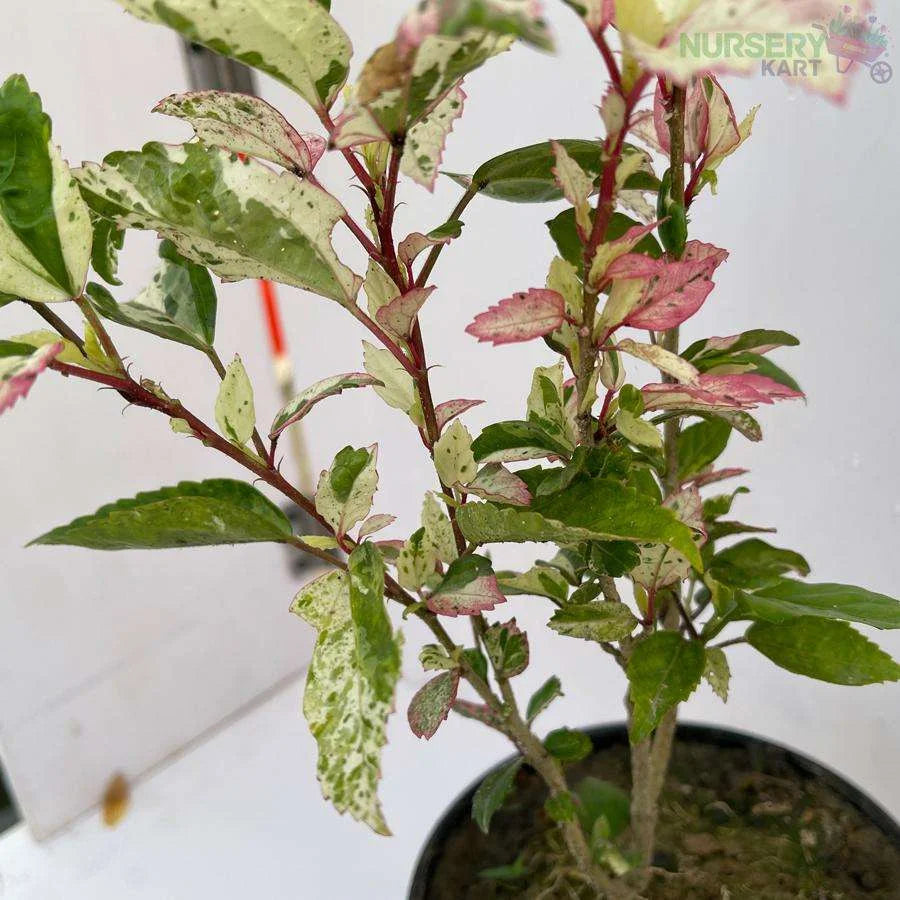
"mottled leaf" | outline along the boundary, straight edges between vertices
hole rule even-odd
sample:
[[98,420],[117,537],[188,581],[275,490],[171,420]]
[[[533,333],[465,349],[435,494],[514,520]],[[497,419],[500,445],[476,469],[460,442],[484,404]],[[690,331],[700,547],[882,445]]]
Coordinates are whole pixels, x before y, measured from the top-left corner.
[[361,542],[362,539],[380,531],[397,521],[395,516],[388,514],[376,514],[365,520],[360,527],[358,534],[358,538]]
[[483,637],[484,646],[497,677],[504,678],[511,678],[520,674],[527,668],[529,661],[529,642],[526,634],[518,628],[515,617],[506,623],[494,623],[485,630]]
[[332,396],[336,396],[348,389],[376,385],[380,385],[377,379],[367,373],[344,373],[321,380],[298,394],[277,414],[270,430],[270,438],[274,439],[288,427],[304,418],[318,402]]
[[408,415],[415,424],[422,426],[424,421],[420,399],[413,378],[389,350],[378,348],[367,341],[363,341],[364,353],[364,367],[367,373],[380,384],[372,385],[375,391],[387,405],[399,409]]
[[186,39],[265,72],[294,90],[315,108],[325,110],[329,108],[341,89],[347,76],[352,49],[348,37],[329,14],[327,8],[316,0],[216,0],[215,4],[203,0],[117,0],[125,9],[144,20],[165,25],[177,31]]
[[420,309],[436,289],[432,287],[414,288],[395,298],[385,305],[378,309],[376,316],[378,322],[390,333],[406,340],[411,336],[412,330]]
[[153,111],[187,120],[194,129],[198,140],[205,144],[267,160],[300,174],[310,174],[324,153],[327,143],[323,137],[313,134],[300,135],[277,110],[263,100],[252,95],[212,90],[170,95],[159,103]]
[[698,685],[705,668],[705,650],[699,642],[686,640],[675,632],[656,632],[637,643],[628,662],[627,673],[630,686],[630,697],[633,709],[630,731],[631,744],[638,744],[650,736],[668,710],[687,699]]
[[506,596],[525,595],[546,597],[558,603],[565,603],[569,592],[569,585],[565,577],[554,567],[539,563],[524,573],[506,572],[497,573],[498,583]]
[[506,599],[500,591],[490,560],[480,555],[468,555],[458,559],[450,565],[445,576],[427,602],[428,608],[435,613],[454,617],[458,615],[472,615],[491,610],[499,603],[503,603]]
[[168,145],[149,143],[140,151],[118,151],[107,156],[102,165],[88,163],[76,173],[91,208],[122,226],[151,229],[172,240],[179,251],[189,259],[212,270],[227,282],[247,278],[264,278],[303,288],[343,303],[353,303],[362,280],[338,260],[330,241],[333,226],[345,214],[342,205],[318,186],[287,173],[277,174],[261,163],[200,144]]
[[[399,643],[392,635],[382,601],[379,608],[377,586],[369,584],[369,590],[357,591],[351,600],[351,577],[342,572],[332,572],[307,585],[297,595],[290,610],[318,630],[317,640],[307,674],[302,709],[318,746],[317,772],[324,798],[332,801],[339,813],[348,812],[380,834],[389,834],[377,795],[381,750],[386,742],[385,725],[394,703],[393,692],[399,672]],[[366,634],[377,622],[376,630],[387,652],[380,658],[373,658]]]
[[29,345],[16,342],[0,341],[0,415],[12,408],[18,399],[26,397],[38,375],[64,350],[64,345],[60,340],[35,349]]
[[527,506],[531,500],[531,495],[526,484],[520,478],[498,463],[492,463],[485,466],[480,470],[475,478],[466,485],[465,489],[467,493],[476,495],[487,500],[521,506]]
[[567,458],[572,450],[564,443],[550,436],[543,428],[532,422],[511,421],[490,425],[473,441],[472,448],[476,461],[483,463],[508,462],[555,456]]
[[292,536],[291,525],[284,513],[250,484],[226,479],[212,479],[201,482],[182,482],[175,486],[144,493],[101,507],[94,514],[78,518],[35,539],[31,544],[69,545],[99,550],[159,549],[268,541],[283,542]]
[[618,431],[629,441],[640,446],[645,446],[661,450],[663,444],[662,436],[656,426],[634,415],[621,407],[615,418],[615,424]]
[[317,510],[340,535],[344,535],[356,524],[365,519],[371,508],[378,481],[376,466],[378,448],[376,443],[367,448],[355,449],[349,446],[342,449],[336,456],[330,470],[322,471],[319,480],[315,500]]
[[31,91],[23,75],[12,75],[0,87],[0,248],[0,292],[40,302],[64,301],[81,295],[91,255],[92,229],[89,211],[67,166],[53,142],[51,119],[43,112],[40,97]]
[[567,202],[574,207],[576,223],[581,235],[586,238],[590,233],[592,225],[591,209],[589,201],[594,189],[594,178],[583,170],[576,160],[571,157],[560,142],[552,141],[551,145],[555,160],[555,164],[552,171],[558,185]]
[[625,353],[649,363],[661,371],[675,378],[678,382],[691,384],[696,383],[699,374],[696,368],[688,361],[658,345],[641,343],[628,339],[623,339],[616,344],[616,350]]
[[408,590],[417,591],[423,587],[435,571],[437,556],[433,548],[425,539],[425,528],[420,528],[409,537],[400,550],[396,563],[398,580],[401,586]]
[[424,544],[433,553],[434,557],[448,564],[454,561],[458,555],[453,529],[450,521],[432,492],[428,492],[424,499],[421,514],[421,520],[424,531]]
[[450,220],[443,225],[427,234],[416,232],[412,233],[399,243],[397,250],[399,262],[405,265],[411,265],[419,255],[425,250],[435,246],[448,244],[455,238],[459,237],[462,231],[463,223],[458,220]]
[[443,431],[444,428],[450,421],[474,407],[483,404],[484,400],[462,399],[457,399],[444,402],[435,407],[436,419],[439,431]]
[[228,366],[220,387],[215,407],[216,420],[220,430],[229,440],[242,447],[250,438],[255,426],[255,406],[252,386],[239,356],[235,355],[234,360]]
[[846,623],[817,617],[799,617],[788,622],[777,624],[760,622],[751,626],[746,635],[747,642],[777,665],[791,672],[831,683],[847,685],[862,685],[900,680],[900,666],[886,653]]
[[533,288],[525,292],[520,292],[501,301],[476,317],[465,331],[482,342],[491,342],[496,346],[509,343],[521,342],[545,335],[559,328],[565,320],[565,301],[561,295],[552,290]]
[[117,276],[119,251],[124,247],[125,230],[118,227],[115,223],[93,213],[91,217],[93,233],[91,253],[91,265],[95,273],[108,284],[119,287],[122,283]]
[[441,436],[434,447],[434,463],[442,483],[448,486],[467,484],[475,478],[477,467],[472,450],[472,440],[467,430],[459,420],[455,420]]
[[586,758],[593,750],[593,744],[589,736],[582,732],[566,728],[562,728],[549,732],[544,741],[544,745],[550,754],[564,763],[574,763]]
[[427,683],[413,696],[408,709],[408,722],[413,733],[418,737],[428,740],[433,737],[442,722],[447,719],[457,693],[459,682],[459,670],[452,670],[441,673]]
[[420,121],[411,127],[407,134],[400,165],[401,172],[429,190],[433,190],[442,160],[446,141],[457,119],[462,117],[466,96],[461,87],[456,86]]

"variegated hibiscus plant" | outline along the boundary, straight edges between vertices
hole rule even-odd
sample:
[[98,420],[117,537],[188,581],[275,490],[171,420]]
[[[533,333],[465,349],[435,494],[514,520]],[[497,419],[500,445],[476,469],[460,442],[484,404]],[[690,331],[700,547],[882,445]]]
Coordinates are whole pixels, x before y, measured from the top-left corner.
[[[440,227],[400,236],[393,225],[401,178],[433,188],[448,134],[463,111],[463,77],[518,42],[550,51],[551,34],[536,0],[427,0],[412,11],[346,90],[352,44],[326,3],[315,0],[118,0],[130,12],[267,73],[301,95],[322,122],[320,134],[301,134],[275,109],[253,96],[213,91],[168,96],[156,110],[189,122],[197,138],[178,146],[152,143],[70,171],[53,142],[50,120],[23,76],[14,75],[0,88],[0,286],[3,304],[25,302],[48,326],[0,343],[0,412],[10,409],[43,371],[113,388],[131,404],[168,416],[173,430],[200,441],[244,470],[244,479],[183,483],[116,501],[35,541],[110,550],[273,541],[317,557],[330,571],[300,589],[291,609],[319,633],[305,688],[304,712],[319,746],[318,775],[325,798],[379,833],[389,833],[377,796],[381,753],[400,668],[400,627],[388,616],[390,603],[422,621],[434,636],[419,657],[430,678],[407,709],[412,732],[430,740],[451,710],[507,735],[519,754],[513,764],[488,777],[475,797],[473,815],[485,831],[524,763],[546,782],[548,827],[573,896],[630,896],[645,885],[678,709],[705,678],[724,701],[730,684],[726,647],[746,644],[788,671],[843,685],[898,680],[900,667],[850,624],[896,628],[900,604],[857,586],[810,583],[804,556],[772,545],[730,514],[741,488],[720,488],[746,471],[715,465],[731,436],[760,440],[754,407],[803,396],[769,353],[798,343],[784,331],[761,329],[679,345],[679,326],[701,312],[728,252],[690,234],[689,211],[715,194],[721,166],[749,137],[755,109],[741,120],[708,62],[679,53],[681,33],[796,31],[831,12],[812,0],[566,0],[589,32],[609,73],[592,136],[554,140],[501,153],[458,181],[462,197]],[[435,289],[434,268],[479,202],[538,203],[565,198],[568,206],[548,224],[557,248],[544,287],[525,287],[510,272],[510,295],[476,316],[466,331],[496,345],[541,339],[559,359],[534,371],[524,420],[492,423],[473,439],[462,418],[479,400],[434,397],[429,372],[419,313]],[[279,411],[265,437],[257,428],[252,389],[239,358],[224,367],[214,348],[216,297],[210,272],[223,280],[270,279],[336,302],[370,333],[358,373],[328,374]],[[567,779],[567,765],[588,755],[592,742],[576,729],[536,734],[534,721],[562,692],[554,676],[523,704],[514,681],[529,664],[529,640],[512,615],[520,594],[546,598],[559,641],[586,640],[613,657],[625,674],[633,776],[629,814],[621,815],[622,796]],[[361,388],[405,414],[434,469],[434,488],[423,500],[420,525],[404,540],[374,539],[394,518],[371,510],[378,480],[376,444],[340,449],[313,492],[300,490],[279,471],[278,439],[328,397]],[[212,425],[128,364],[110,323],[192,347],[208,356],[221,382]],[[87,271],[116,288],[116,257],[127,228],[155,230],[161,239],[159,272],[136,299],[121,303]],[[361,215],[345,208],[315,176],[316,164],[326,151],[342,156],[366,201]],[[489,548],[506,542],[556,545],[525,572],[494,571]],[[370,258],[364,279],[339,260],[330,240],[337,226],[348,229]],[[253,485],[260,482],[315,520],[318,533],[296,534],[284,512]],[[654,384],[629,383],[633,359],[660,372]],[[823,69],[807,86],[836,94],[841,80]],[[458,642],[457,617],[468,618],[472,633]],[[60,317],[73,304],[78,328]]]

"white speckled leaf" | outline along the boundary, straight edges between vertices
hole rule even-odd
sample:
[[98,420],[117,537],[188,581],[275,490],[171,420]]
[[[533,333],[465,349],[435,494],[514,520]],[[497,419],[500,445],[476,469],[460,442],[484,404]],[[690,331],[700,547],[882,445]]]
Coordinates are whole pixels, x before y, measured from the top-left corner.
[[49,117],[43,112],[39,96],[31,91],[23,75],[13,75],[0,88],[0,285],[0,292],[40,302],[66,301],[82,292],[90,258],[93,232],[89,212],[69,169],[52,140],[52,126]]
[[152,111],[184,119],[192,125],[199,142],[267,160],[299,173],[310,174],[325,151],[327,141],[319,135],[298,133],[276,109],[260,98],[244,94],[212,90],[171,95],[159,103]]
[[299,287],[343,303],[353,302],[362,280],[339,261],[330,242],[332,228],[345,212],[341,203],[320,188],[287,173],[277,174],[253,159],[241,160],[225,151],[200,144],[168,145],[149,143],[140,151],[115,152],[107,156],[102,165],[89,163],[75,173],[94,210],[126,227],[151,229],[170,239],[184,256],[212,270],[225,281],[260,277]]
[[396,563],[398,580],[403,588],[413,591],[418,591],[434,573],[437,558],[431,546],[426,542],[424,528],[420,528],[405,542],[400,550]]
[[294,599],[291,610],[318,630],[318,637],[308,671],[303,701],[303,711],[318,746],[317,772],[323,795],[342,813],[346,812],[380,834],[390,834],[376,793],[380,776],[380,752],[386,742],[385,727],[387,718],[393,709],[393,690],[399,671],[399,648],[395,638],[395,651],[373,671],[360,645],[360,637],[351,612],[350,577],[342,572],[332,572],[305,586]]
[[363,341],[364,353],[364,367],[367,373],[382,384],[374,386],[375,391],[389,406],[402,410],[418,425],[425,424],[420,401],[413,379],[389,350],[376,348],[372,343]]
[[451,523],[434,494],[430,492],[425,495],[421,515],[421,520],[424,531],[424,543],[432,552],[435,557],[448,564],[457,559],[458,553]]
[[413,696],[408,709],[408,722],[413,733],[418,737],[428,740],[433,737],[442,722],[447,719],[452,705],[456,698],[459,682],[459,670],[441,672],[428,682]]
[[321,472],[315,499],[316,509],[340,535],[345,534],[355,525],[365,519],[371,509],[378,482],[377,463],[378,445],[373,443],[370,447],[355,451],[350,447],[345,448],[337,454],[330,470]]
[[463,424],[457,419],[446,429],[434,447],[434,463],[442,483],[448,486],[459,484],[464,485],[471,481],[477,473],[477,467],[472,450],[472,438]]
[[456,121],[462,115],[466,96],[461,87],[456,86],[447,95],[423,120],[413,126],[407,135],[401,162],[401,172],[429,190],[433,190],[442,158],[446,141]]
[[318,0],[116,0],[127,10],[145,21],[166,25],[190,40],[263,71],[292,88],[315,108],[328,108],[342,87],[347,75],[352,48],[348,37]]
[[237,445],[242,446],[250,439],[256,423],[253,389],[239,355],[235,355],[234,359],[228,366],[220,387],[215,406],[215,417],[220,430],[224,436]]

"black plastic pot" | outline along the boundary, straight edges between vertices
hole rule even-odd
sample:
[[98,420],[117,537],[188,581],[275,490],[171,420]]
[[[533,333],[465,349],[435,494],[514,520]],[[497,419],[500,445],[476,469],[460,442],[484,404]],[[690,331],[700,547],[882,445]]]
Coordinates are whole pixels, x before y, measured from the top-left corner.
[[[900,825],[886,811],[854,785],[819,763],[793,750],[751,734],[710,726],[679,723],[676,740],[706,744],[726,748],[738,747],[752,750],[775,749],[803,777],[820,779],[882,831],[900,847]],[[419,856],[409,887],[408,900],[426,900],[434,871],[448,837],[470,820],[472,799],[486,772],[456,799],[432,830]],[[592,739],[596,752],[629,743],[625,724],[614,724],[584,730]],[[499,768],[511,761],[511,757],[494,768]]]

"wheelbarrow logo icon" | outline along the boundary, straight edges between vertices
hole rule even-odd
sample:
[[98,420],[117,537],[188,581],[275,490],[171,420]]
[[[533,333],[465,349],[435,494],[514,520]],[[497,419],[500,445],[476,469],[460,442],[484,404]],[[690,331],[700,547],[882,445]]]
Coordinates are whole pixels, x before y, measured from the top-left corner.
[[880,58],[889,49],[886,25],[879,25],[876,16],[854,16],[852,8],[845,5],[839,14],[831,20],[827,27],[818,23],[812,26],[825,33],[827,52],[835,58],[838,73],[845,74],[857,63],[867,67],[874,82],[878,84],[884,84],[891,80],[893,73],[892,66],[885,60]]

